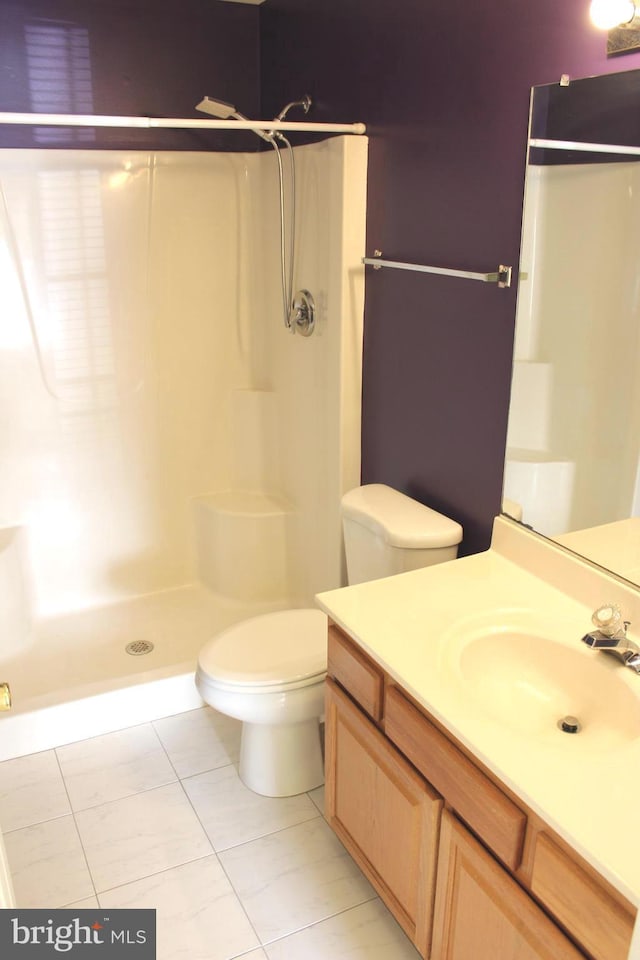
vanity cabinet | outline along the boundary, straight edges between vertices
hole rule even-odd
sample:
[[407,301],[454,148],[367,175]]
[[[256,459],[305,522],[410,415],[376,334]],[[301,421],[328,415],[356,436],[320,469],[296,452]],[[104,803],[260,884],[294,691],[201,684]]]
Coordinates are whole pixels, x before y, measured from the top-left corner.
[[442,821],[432,960],[553,960],[584,960],[584,956],[557,927],[553,922],[459,821],[450,812],[445,812]]
[[425,959],[442,960],[627,960],[636,910],[469,754],[352,640],[334,625],[330,625],[326,712],[326,815],[328,821]]

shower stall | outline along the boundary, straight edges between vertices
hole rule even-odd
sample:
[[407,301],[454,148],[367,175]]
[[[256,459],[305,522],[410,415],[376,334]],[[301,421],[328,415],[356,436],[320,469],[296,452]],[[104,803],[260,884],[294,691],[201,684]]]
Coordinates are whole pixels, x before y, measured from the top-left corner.
[[359,483],[361,354],[367,145],[365,137],[342,136],[295,148],[297,238],[293,265],[294,287],[312,291],[316,323],[312,337],[291,336],[282,324],[278,177],[275,153],[136,152],[0,149],[0,458],[0,680],[10,684],[14,707],[0,716],[0,760],[199,706],[192,677],[199,647],[219,630],[249,616],[289,606],[309,606],[315,593],[338,585],[343,579],[339,505],[342,492]]

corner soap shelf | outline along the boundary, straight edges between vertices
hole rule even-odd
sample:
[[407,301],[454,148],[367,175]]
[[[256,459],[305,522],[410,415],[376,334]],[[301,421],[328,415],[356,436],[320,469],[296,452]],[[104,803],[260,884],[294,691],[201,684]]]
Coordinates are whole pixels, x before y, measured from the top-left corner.
[[194,501],[198,563],[202,581],[216,593],[238,600],[277,600],[288,596],[288,579],[287,548],[292,512],[288,504],[274,495],[250,491],[226,490],[198,498]]

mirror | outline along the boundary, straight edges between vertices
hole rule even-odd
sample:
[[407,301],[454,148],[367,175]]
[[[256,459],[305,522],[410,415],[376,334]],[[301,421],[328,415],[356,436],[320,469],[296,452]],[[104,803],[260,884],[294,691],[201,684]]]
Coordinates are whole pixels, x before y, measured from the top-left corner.
[[532,94],[512,386],[505,467],[503,513],[640,586],[640,70],[636,70],[533,88]]

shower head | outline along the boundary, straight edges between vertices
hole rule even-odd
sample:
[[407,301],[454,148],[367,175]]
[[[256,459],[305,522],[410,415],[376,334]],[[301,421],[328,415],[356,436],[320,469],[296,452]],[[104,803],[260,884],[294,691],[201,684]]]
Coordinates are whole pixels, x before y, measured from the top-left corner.
[[203,112],[220,119],[228,119],[232,117],[238,117],[235,106],[220,100],[215,100],[206,96],[196,105],[196,109]]
[[[236,107],[224,101],[218,100],[205,96],[196,106],[197,109],[219,119],[235,119],[245,121],[249,119],[235,109]],[[252,131],[269,143],[273,143],[273,136],[263,131],[252,128]]]
[[309,95],[305,95],[302,99],[288,103],[280,112],[275,119],[278,121],[283,121],[291,108],[298,106],[302,108],[305,114],[307,114],[312,104],[312,100]]

